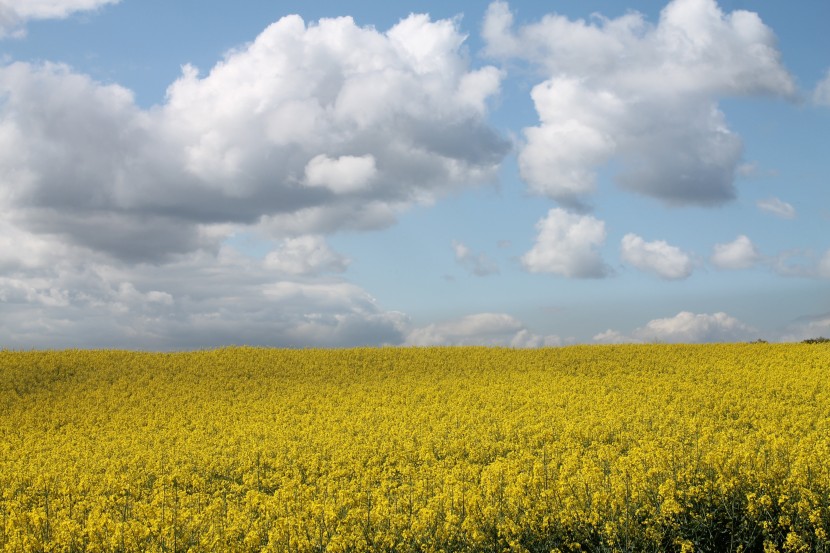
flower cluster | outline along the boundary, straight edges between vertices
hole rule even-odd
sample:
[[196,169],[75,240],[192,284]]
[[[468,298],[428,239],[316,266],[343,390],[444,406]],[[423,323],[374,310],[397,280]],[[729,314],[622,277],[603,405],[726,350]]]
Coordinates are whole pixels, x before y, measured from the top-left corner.
[[521,350],[501,348],[387,348],[335,350],[282,350],[246,348],[167,354],[118,351],[0,352],[0,551],[100,552],[269,551],[325,552],[508,551],[830,551],[830,347],[799,344],[583,346]]

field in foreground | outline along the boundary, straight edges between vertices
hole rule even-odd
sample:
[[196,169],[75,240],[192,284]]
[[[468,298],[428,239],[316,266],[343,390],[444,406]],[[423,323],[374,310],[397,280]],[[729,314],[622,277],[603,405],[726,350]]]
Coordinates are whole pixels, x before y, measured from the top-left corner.
[[237,348],[178,354],[150,354],[118,351],[0,352],[0,551],[693,551],[830,551],[830,344],[739,344],[695,346],[584,346],[536,350],[469,348],[314,350],[301,351]]

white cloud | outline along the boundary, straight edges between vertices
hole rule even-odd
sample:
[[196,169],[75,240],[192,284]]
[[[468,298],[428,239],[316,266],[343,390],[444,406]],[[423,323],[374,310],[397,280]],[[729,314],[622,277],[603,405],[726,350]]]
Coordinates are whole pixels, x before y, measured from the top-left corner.
[[323,272],[344,272],[349,264],[348,259],[330,249],[323,236],[311,235],[285,239],[278,249],[268,253],[264,260],[264,266],[268,269],[291,275],[311,275]]
[[795,96],[795,84],[781,62],[774,34],[755,13],[739,10],[724,14],[713,0],[674,0],[665,7],[656,25],[649,24],[640,13],[629,13],[613,20],[596,15],[588,22],[549,14],[539,22],[514,29],[513,18],[505,1],[490,4],[483,27],[487,53],[495,58],[522,58],[540,67],[548,79],[533,88],[532,96],[541,124],[525,129],[525,144],[519,153],[520,170],[530,189],[567,204],[581,205],[595,187],[596,171],[613,158],[623,166],[618,181],[623,187],[674,204],[714,205],[735,197],[734,178],[741,164],[742,142],[728,127],[716,101],[721,97],[764,95]]
[[757,330],[722,312],[711,314],[697,314],[683,310],[674,317],[650,320],[644,327],[636,328],[629,337],[615,330],[608,330],[593,337],[595,341],[607,343],[644,342],[696,343],[744,341],[753,338]]
[[10,35],[20,37],[26,32],[22,28],[26,21],[38,19],[63,19],[75,12],[94,10],[104,5],[117,3],[121,0],[0,0],[0,38]]
[[830,106],[830,70],[829,68],[825,76],[817,85],[813,93],[813,101],[816,105],[825,106]]
[[603,120],[615,117],[618,111],[623,107],[617,98],[605,91],[592,91],[575,79],[565,78],[547,81],[534,87],[531,94],[543,125],[525,129],[526,144],[519,154],[519,164],[522,177],[534,192],[548,195],[561,201],[576,203],[578,198],[595,190],[595,168],[601,165],[612,155],[616,147],[616,142],[612,134],[600,128]]
[[755,265],[761,261],[762,257],[757,248],[747,236],[743,235],[739,235],[734,241],[715,245],[711,261],[716,267],[723,269],[746,269]]
[[495,260],[483,253],[474,253],[463,243],[453,239],[452,246],[456,261],[469,272],[477,276],[485,276],[495,274],[499,272],[499,267]]
[[796,209],[790,204],[783,201],[776,197],[770,197],[770,198],[756,201],[756,205],[760,210],[784,219],[792,219],[796,217]]
[[96,9],[104,5],[117,3],[120,0],[3,0],[2,5],[5,9],[13,11],[23,18],[42,19],[64,18],[73,13],[79,11],[87,11]]
[[[280,202],[263,198],[274,213],[324,205],[349,211],[371,199],[408,203],[428,201],[452,188],[491,180],[508,146],[484,121],[483,100],[498,92],[498,79],[476,78],[485,74],[500,75],[495,68],[470,71],[461,47],[464,39],[453,20],[431,21],[426,15],[411,15],[383,34],[374,29],[358,27],[351,18],[326,19],[308,26],[297,16],[288,16],[269,26],[250,46],[232,53],[202,78],[193,68],[186,68],[181,78],[170,87],[164,113],[168,131],[184,145],[185,164],[190,173],[224,194],[273,194],[276,180]],[[311,185],[328,187],[336,192],[367,192],[362,194],[321,195],[319,190],[298,188],[293,183],[304,176]]]
[[204,227],[220,224],[259,225],[260,230],[291,234],[322,234],[346,228],[367,229],[391,224],[398,213],[415,204],[427,204],[454,189],[492,181],[509,145],[486,123],[486,100],[498,92],[501,73],[491,66],[471,71],[457,22],[412,14],[385,33],[370,27],[360,27],[350,18],[326,19],[308,25],[298,16],[287,16],[265,29],[253,42],[231,52],[204,76],[189,65],[168,89],[165,104],[146,111],[136,106],[131,91],[117,85],[103,85],[62,65],[13,63],[0,69],[0,194],[20,216],[18,225],[33,233],[61,235],[65,241],[127,260],[160,261],[202,248],[217,248],[218,242],[205,237]]
[[592,216],[575,214],[560,208],[553,208],[548,212],[547,216],[536,224],[538,235],[533,248],[522,256],[521,261],[526,270],[533,272],[547,272],[575,278],[600,278],[609,274],[609,268],[603,263],[598,248],[605,242],[606,234],[604,222]]
[[646,242],[640,236],[630,233],[624,236],[621,241],[621,254],[624,261],[641,270],[651,272],[665,279],[673,280],[684,279],[691,275],[693,270],[693,264],[689,255],[678,248],[662,240],[650,242]]
[[464,105],[472,107],[484,115],[487,109],[486,103],[489,98],[498,94],[500,87],[501,79],[505,77],[505,73],[492,66],[488,66],[476,71],[472,71],[463,76],[460,81],[456,95],[459,102]]
[[520,321],[509,315],[501,313],[481,313],[413,329],[407,335],[406,344],[416,346],[471,345],[505,346],[523,348],[561,345],[561,339],[556,336],[540,336],[529,331]]

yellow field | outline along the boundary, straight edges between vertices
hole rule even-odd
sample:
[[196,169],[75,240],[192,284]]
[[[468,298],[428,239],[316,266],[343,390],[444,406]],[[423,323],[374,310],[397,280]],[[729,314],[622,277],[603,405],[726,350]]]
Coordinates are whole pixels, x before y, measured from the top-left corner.
[[0,352],[0,550],[5,551],[711,551],[830,551],[830,345],[745,344],[693,346],[584,346],[535,350],[466,348],[315,350],[299,351],[239,348],[179,354],[150,354],[116,351]]

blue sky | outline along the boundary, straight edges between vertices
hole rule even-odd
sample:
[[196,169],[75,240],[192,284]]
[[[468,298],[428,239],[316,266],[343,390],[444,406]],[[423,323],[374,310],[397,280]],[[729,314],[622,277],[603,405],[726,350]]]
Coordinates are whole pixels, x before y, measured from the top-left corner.
[[821,0],[798,2],[798,8],[771,0],[424,2],[417,3],[111,0],[6,0],[0,11],[0,348],[117,347],[168,350],[244,344],[297,347],[396,344],[489,344],[525,347],[574,343],[794,340],[830,334],[830,73],[829,4]]

